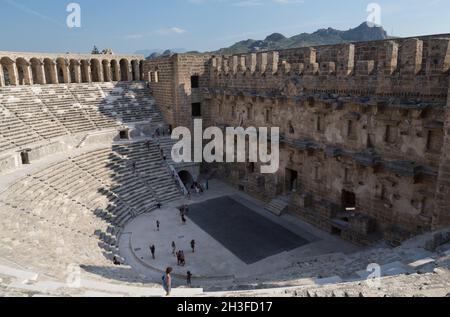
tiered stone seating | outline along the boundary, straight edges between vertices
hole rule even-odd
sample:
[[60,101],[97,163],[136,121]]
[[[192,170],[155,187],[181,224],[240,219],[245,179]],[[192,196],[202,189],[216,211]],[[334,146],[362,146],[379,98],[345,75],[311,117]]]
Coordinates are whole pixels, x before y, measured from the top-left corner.
[[32,91],[29,87],[23,86],[25,87],[6,87],[2,89],[6,97],[2,101],[3,106],[39,135],[47,139],[53,138],[67,134],[68,132],[56,118],[32,92]]
[[[67,273],[68,265],[75,263],[97,265],[107,265],[111,263],[102,253],[98,246],[98,240],[94,238],[93,233],[86,233],[87,229],[80,226],[75,226],[67,222],[66,213],[57,213],[61,209],[51,208],[51,204],[45,205],[45,210],[37,208],[29,209],[0,201],[0,215],[2,219],[0,234],[0,252],[3,258],[30,268],[44,272],[48,275],[64,278]],[[80,214],[79,220],[82,220],[83,227],[89,224],[89,215],[80,213],[82,211],[75,205],[71,205],[71,214]]]
[[86,110],[86,106],[80,104],[69,91],[66,85],[44,85],[38,88],[34,88],[34,90],[37,95],[42,101],[59,120],[71,133],[75,133],[93,131],[97,129],[93,122],[90,120],[89,115]]
[[100,180],[105,188],[109,188],[115,195],[128,204],[135,214],[140,214],[144,212],[151,211],[156,208],[156,200],[150,188],[139,179],[136,176],[130,162],[119,158],[110,149],[109,152],[101,151],[91,152],[73,161],[82,169]]
[[105,96],[102,90],[98,84],[79,84],[75,85],[69,85],[69,89],[70,91],[78,101],[81,104],[85,106],[85,110],[89,115],[90,119],[94,122],[97,127],[102,129],[105,128],[111,128],[118,127],[120,124],[116,121],[116,117],[114,113],[110,111],[107,106],[105,100]]
[[130,161],[136,163],[136,171],[144,182],[151,187],[159,202],[164,203],[181,198],[180,190],[168,169],[167,165],[161,159],[161,154],[159,149],[155,142],[138,142],[131,145],[114,147],[114,150],[121,155],[124,155]]
[[[124,123],[137,122],[151,121],[154,125],[163,124],[162,117],[158,110],[155,106],[154,101],[147,89],[143,83],[100,83],[98,84],[106,95],[102,109],[104,111],[108,111],[119,120]],[[147,94],[143,92],[147,90]]]
[[11,148],[11,144],[12,146],[20,148],[26,145],[41,141],[44,139],[31,129],[12,113],[0,105],[0,134],[4,140],[5,148],[1,147],[0,152]]
[[1,135],[0,136],[0,152],[6,151],[14,148],[15,146],[10,141],[6,139]]
[[161,127],[165,125],[161,114],[155,105],[152,96],[143,82],[133,83],[122,83],[97,83],[81,84],[4,87],[0,88],[0,152],[31,145],[39,141],[47,140],[61,136],[80,133],[87,133],[104,129],[118,128],[122,123],[133,123],[144,122],[152,126],[147,131]]

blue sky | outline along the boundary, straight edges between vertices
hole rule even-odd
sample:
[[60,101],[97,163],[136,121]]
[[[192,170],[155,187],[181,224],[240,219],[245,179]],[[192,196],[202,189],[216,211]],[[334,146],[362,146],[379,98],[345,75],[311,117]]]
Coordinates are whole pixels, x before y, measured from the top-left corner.
[[[118,53],[129,53],[143,49],[185,48],[191,50],[211,50],[230,45],[237,41],[250,38],[261,39],[272,33],[277,32],[290,36],[304,32],[311,32],[320,28],[331,27],[344,30],[358,25],[367,19],[366,5],[374,1],[350,0],[341,1],[329,0],[127,0],[37,0],[0,0],[0,50],[15,51],[70,52],[88,52],[95,43],[100,48],[111,48]],[[410,36],[440,33],[450,33],[450,0],[375,0],[381,7],[381,23],[389,33],[398,36]],[[81,28],[69,29],[66,25],[67,12],[65,7],[72,2],[78,2],[81,7]]]

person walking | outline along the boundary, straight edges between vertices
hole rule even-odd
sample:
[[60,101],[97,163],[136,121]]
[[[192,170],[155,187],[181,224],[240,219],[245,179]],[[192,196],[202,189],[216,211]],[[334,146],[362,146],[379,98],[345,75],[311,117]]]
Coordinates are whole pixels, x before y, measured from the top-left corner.
[[174,241],[173,240],[171,247],[172,245],[172,253],[175,257],[176,253],[176,245]]
[[190,287],[192,286],[192,274],[189,270],[187,273],[187,286]]
[[156,223],[157,225],[157,230],[159,233],[160,229],[160,222],[158,219]]
[[170,267],[169,266],[166,270],[166,271],[162,278],[163,284],[163,288],[166,293],[167,298],[169,295],[170,297],[172,286],[172,281],[171,274],[173,271],[174,270]]
[[155,253],[156,249],[154,245],[152,245],[150,246],[150,250],[152,257],[152,259],[155,260]]
[[191,243],[191,248],[193,253],[195,253],[195,248],[196,244],[195,240],[192,240]]

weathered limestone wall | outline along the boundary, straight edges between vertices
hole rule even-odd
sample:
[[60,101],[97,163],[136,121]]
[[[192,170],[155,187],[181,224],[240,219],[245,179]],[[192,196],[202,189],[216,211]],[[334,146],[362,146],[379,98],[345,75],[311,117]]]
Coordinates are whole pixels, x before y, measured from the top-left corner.
[[169,58],[161,58],[157,60],[145,61],[143,67],[146,81],[148,82],[153,95],[167,123],[171,125],[175,125],[174,115],[175,116],[174,110],[175,100],[174,56]]
[[[448,108],[450,55],[450,35],[425,37],[317,47],[230,56],[212,56],[204,75],[209,77],[201,86],[202,117],[206,126],[280,127],[282,133],[281,164],[279,172],[273,175],[261,175],[258,164],[214,164],[218,176],[245,191],[267,201],[282,195],[290,194],[290,210],[318,227],[359,244],[369,244],[383,237],[395,243],[416,234],[450,224],[450,184],[449,180],[450,120]],[[171,100],[173,116],[185,118],[179,124],[193,119],[188,114],[193,93],[187,89],[187,80],[196,66],[203,70],[204,60],[179,56],[170,60],[172,83],[179,89]],[[168,101],[162,96],[156,103],[161,104]],[[348,206],[355,207],[355,212],[347,211]],[[153,62],[156,68],[163,60]]]
[[450,226],[450,88],[449,90],[447,105],[445,117],[445,128],[444,126],[445,139],[440,164],[436,195],[436,207],[433,222],[433,229],[440,229]]
[[[168,123],[175,127],[179,126],[192,127],[192,103],[202,103],[203,98],[202,93],[202,88],[208,87],[209,79],[208,67],[210,57],[206,55],[194,54],[177,54],[170,57],[166,57],[144,62],[144,71],[158,105],[160,106]],[[191,76],[199,76],[199,88],[191,88]]]

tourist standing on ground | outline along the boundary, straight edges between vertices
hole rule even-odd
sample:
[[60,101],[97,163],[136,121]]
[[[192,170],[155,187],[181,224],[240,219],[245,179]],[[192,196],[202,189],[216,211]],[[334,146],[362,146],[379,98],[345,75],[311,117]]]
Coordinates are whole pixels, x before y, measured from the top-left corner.
[[157,231],[160,231],[160,223],[158,219],[156,222],[157,227]]
[[196,244],[195,240],[192,240],[191,243],[191,248],[193,253],[195,253],[195,248]]
[[154,261],[155,259],[155,253],[156,249],[154,245],[151,245],[150,248],[151,254]]
[[192,278],[192,274],[189,270],[187,273],[187,286],[190,287],[192,286],[192,280],[191,282]]
[[171,247],[172,245],[172,253],[175,257],[176,253],[175,255],[176,251],[176,245],[174,241],[173,240]]
[[172,283],[171,274],[173,270],[170,266],[166,270],[166,272],[162,279],[163,281],[163,287],[166,293],[166,296],[170,296],[172,287]]

